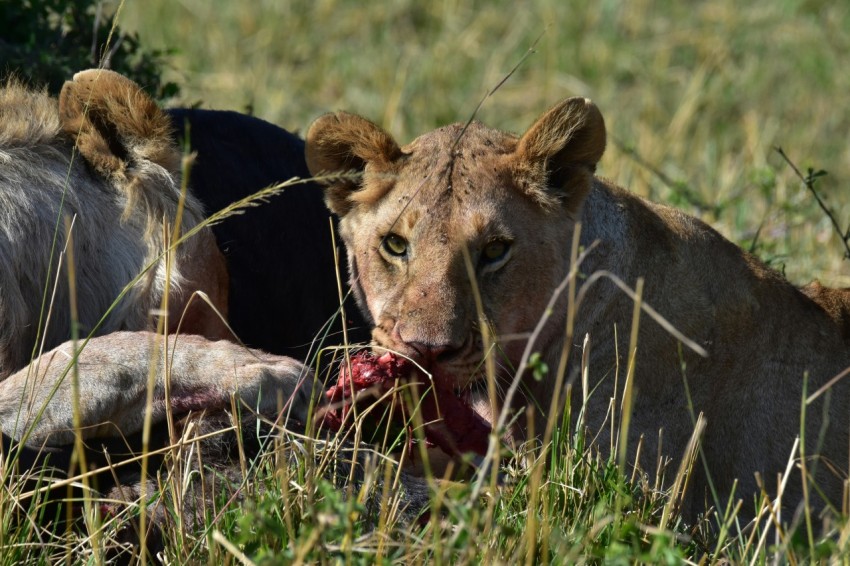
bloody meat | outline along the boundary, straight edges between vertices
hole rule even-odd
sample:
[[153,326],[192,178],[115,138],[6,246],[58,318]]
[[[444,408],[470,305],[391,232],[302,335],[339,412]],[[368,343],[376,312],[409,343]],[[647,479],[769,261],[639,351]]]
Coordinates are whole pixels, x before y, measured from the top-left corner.
[[[374,388],[378,398],[398,385],[416,382],[421,399],[418,404],[425,427],[425,440],[451,455],[473,452],[482,455],[486,453],[491,429],[490,424],[474,411],[466,399],[457,395],[452,385],[453,380],[445,376],[436,376],[431,380],[416,369],[415,365],[407,359],[388,352],[379,356],[364,350],[350,356],[350,362],[342,361],[337,382],[326,391],[326,398],[333,403],[342,403],[341,408],[326,411],[323,422],[334,430],[340,430],[356,393]],[[384,402],[397,404],[397,410],[393,410],[394,422],[408,426],[410,419],[406,406],[396,394],[384,398]],[[367,401],[367,405],[375,402],[372,398]],[[358,400],[358,407],[362,406]]]

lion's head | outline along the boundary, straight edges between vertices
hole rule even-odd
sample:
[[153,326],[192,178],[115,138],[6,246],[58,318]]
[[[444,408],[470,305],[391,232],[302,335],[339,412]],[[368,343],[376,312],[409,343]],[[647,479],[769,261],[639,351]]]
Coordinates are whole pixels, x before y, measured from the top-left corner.
[[[593,181],[593,173],[605,147],[605,126],[599,110],[587,99],[571,98],[553,107],[518,137],[476,123],[447,125],[400,147],[387,132],[363,118],[343,112],[321,116],[308,131],[306,156],[311,173],[360,171],[363,177],[331,183],[326,192],[327,205],[340,217],[340,232],[347,246],[353,289],[362,310],[372,319],[374,343],[409,356],[435,371],[455,377],[458,389],[480,380],[485,356],[482,323],[498,345],[494,356],[502,377],[512,376],[528,337],[543,315],[553,290],[568,274],[573,225]],[[562,328],[562,317],[555,317],[545,331],[552,336]]]
[[[161,255],[179,214],[184,233],[198,224],[204,216],[201,204],[190,195],[182,196],[181,151],[171,138],[171,124],[168,117],[136,83],[112,71],[94,69],[78,73],[65,83],[58,100],[41,91],[32,90],[14,81],[0,87],[0,312],[0,380],[30,359],[34,345],[43,335],[45,348],[55,346],[71,336],[70,300],[76,301],[78,322],[84,332],[93,331],[108,311],[97,332],[147,328],[168,293],[171,329],[175,329],[194,290],[204,291],[221,312],[227,313],[227,271],[210,230],[204,229],[178,247],[170,269]],[[181,329],[216,337],[228,335],[218,316],[196,299],[186,312]],[[44,295],[51,298],[50,317],[42,317]],[[124,287],[139,276],[122,301],[113,305]],[[74,267],[75,297],[71,296],[68,263]],[[66,252],[68,261],[59,261]]]

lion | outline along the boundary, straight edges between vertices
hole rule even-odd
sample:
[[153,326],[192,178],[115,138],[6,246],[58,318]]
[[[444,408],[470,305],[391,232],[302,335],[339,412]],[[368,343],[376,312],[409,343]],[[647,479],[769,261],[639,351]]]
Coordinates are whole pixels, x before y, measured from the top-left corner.
[[[606,144],[605,123],[597,106],[585,98],[569,98],[549,109],[521,137],[473,122],[442,127],[401,146],[382,128],[359,116],[341,111],[321,116],[308,128],[305,159],[313,175],[359,170],[359,181],[345,177],[326,186],[326,204],[339,218],[339,231],[347,249],[351,286],[361,310],[372,325],[373,345],[412,358],[432,373],[452,377],[458,390],[472,390],[478,409],[494,423],[504,423],[506,414],[519,415],[510,435],[517,439],[538,435],[563,411],[565,388],[557,378],[563,355],[574,408],[584,405],[583,422],[602,451],[612,444],[611,408],[619,413],[627,380],[634,394],[627,442],[633,462],[642,442],[637,463],[651,478],[660,456],[683,460],[699,414],[707,424],[700,438],[704,466],[698,461],[681,512],[689,518],[706,509],[706,501],[724,506],[732,493],[748,502],[760,491],[755,472],[768,479],[767,488],[792,459],[799,467],[802,450],[794,450],[795,438],[804,431],[807,473],[827,502],[839,505],[847,477],[850,390],[847,378],[832,385],[828,381],[850,365],[850,350],[835,319],[779,274],[699,220],[673,208],[650,202],[594,175]],[[628,369],[635,298],[622,290],[639,287],[642,304],[632,371]],[[800,475],[788,482],[781,504],[792,507],[803,499]],[[496,399],[487,398],[487,355],[498,378]],[[537,380],[528,361],[534,351],[550,372]],[[582,355],[587,361],[588,389],[581,388]],[[572,282],[579,288],[575,299],[561,287]],[[801,408],[807,395],[805,429],[801,428]],[[522,418],[527,407],[533,408],[533,423]],[[709,498],[709,481],[717,489],[718,499]]]
[[[72,312],[82,334],[154,328],[157,313],[168,293],[168,328],[220,339],[229,335],[221,317],[227,316],[227,275],[224,260],[209,229],[205,228],[177,247],[170,271],[162,254],[180,213],[182,234],[197,226],[205,218],[203,208],[190,192],[181,202],[181,152],[172,138],[169,118],[139,86],[115,72],[94,69],[78,73],[63,88],[58,100],[13,81],[0,89],[0,324],[0,380],[28,363],[37,349],[46,351],[72,337]],[[197,299],[188,305],[195,291],[206,293],[214,309]],[[110,309],[125,286],[139,276],[127,294]]]
[[[149,377],[152,373],[151,419],[154,424],[166,422],[166,412],[178,417],[193,412],[214,412],[232,409],[231,396],[238,395],[257,413],[274,416],[282,407],[297,422],[305,424],[314,401],[314,379],[312,373],[295,359],[250,349],[227,340],[211,341],[195,334],[169,338],[168,348],[157,334],[149,331],[119,331],[94,338],[84,346],[67,341],[41,356],[37,365],[28,366],[9,376],[0,386],[0,431],[16,440],[24,439],[32,446],[60,447],[72,446],[78,432],[84,440],[130,435],[143,429],[147,401]],[[79,392],[79,423],[74,422],[74,380],[65,377],[72,359],[77,372],[76,386]],[[166,397],[166,372],[171,389]]]

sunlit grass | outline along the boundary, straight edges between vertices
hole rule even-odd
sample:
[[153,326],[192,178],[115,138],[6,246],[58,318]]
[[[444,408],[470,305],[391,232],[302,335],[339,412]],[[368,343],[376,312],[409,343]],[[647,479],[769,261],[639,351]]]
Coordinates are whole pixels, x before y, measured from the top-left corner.
[[128,0],[120,24],[139,31],[145,45],[176,50],[168,77],[181,85],[183,95],[173,103],[246,110],[289,129],[304,131],[312,119],[324,112],[343,108],[371,118],[405,141],[444,123],[466,120],[484,94],[502,79],[539,37],[535,53],[479,112],[483,122],[520,132],[554,102],[571,95],[592,97],[606,117],[610,138],[599,172],[637,193],[680,206],[703,217],[731,239],[749,246],[757,235],[756,251],[801,284],[816,276],[828,284],[850,284],[839,238],[804,188],[773,148],[780,145],[801,168],[811,166],[831,173],[819,185],[845,227],[850,221],[850,194],[844,188],[850,175],[849,116],[845,97],[850,88],[850,11],[842,3],[781,1],[617,2],[540,0],[524,2],[458,0],[423,3],[406,0],[366,3],[338,0],[245,3],[197,0],[176,2]]

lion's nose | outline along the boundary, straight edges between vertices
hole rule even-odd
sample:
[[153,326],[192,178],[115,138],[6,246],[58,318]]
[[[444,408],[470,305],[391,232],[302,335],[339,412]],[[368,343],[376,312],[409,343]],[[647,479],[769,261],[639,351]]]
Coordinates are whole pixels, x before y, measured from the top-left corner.
[[462,347],[452,344],[432,344],[424,342],[408,342],[407,345],[415,351],[420,360],[426,364],[437,362],[445,362],[456,356],[460,351]]

